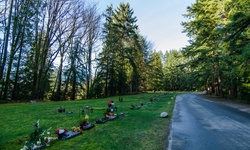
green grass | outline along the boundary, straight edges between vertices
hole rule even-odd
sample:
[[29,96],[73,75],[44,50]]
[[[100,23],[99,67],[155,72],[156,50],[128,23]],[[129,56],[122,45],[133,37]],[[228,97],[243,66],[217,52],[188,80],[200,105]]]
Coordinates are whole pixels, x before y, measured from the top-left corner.
[[[40,120],[40,127],[43,129],[47,129],[51,127],[53,132],[57,129],[62,128],[69,130],[74,126],[78,126],[79,112],[84,106],[88,106],[96,108],[100,108],[91,113],[87,112],[90,118],[89,121],[94,123],[98,119],[103,118],[105,110],[99,110],[102,108],[106,109],[108,100],[114,100],[115,104],[118,109],[117,113],[122,112],[128,112],[125,115],[111,121],[109,121],[104,124],[95,124],[95,127],[89,130],[84,130],[82,135],[73,138],[65,141],[63,140],[57,140],[52,142],[50,147],[45,149],[55,149],[66,150],[71,149],[100,150],[104,149],[125,150],[123,149],[136,150],[159,150],[166,149],[168,132],[169,132],[169,125],[174,105],[174,100],[170,98],[176,95],[176,93],[169,93],[160,97],[159,99],[152,104],[147,104],[151,97],[156,97],[160,93],[146,93],[147,94],[121,96],[123,97],[123,102],[119,102],[117,97],[101,99],[78,101],[48,102],[32,104],[28,103],[6,104],[0,105],[0,149],[3,150],[18,149],[22,148],[29,135],[34,129],[34,123],[38,120]],[[130,105],[140,105],[140,101],[147,105],[138,110],[130,110]],[[67,112],[70,110],[74,112],[73,114],[59,113],[56,110],[61,106],[65,107]],[[160,112],[168,112],[170,117],[166,118],[159,118]],[[171,101],[171,105],[167,104]]]

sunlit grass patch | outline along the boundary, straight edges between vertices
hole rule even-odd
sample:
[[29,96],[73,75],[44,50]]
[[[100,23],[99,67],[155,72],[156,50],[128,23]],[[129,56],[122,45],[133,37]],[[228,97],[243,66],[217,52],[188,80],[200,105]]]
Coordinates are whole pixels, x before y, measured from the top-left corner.
[[[0,105],[1,120],[0,149],[20,149],[28,138],[29,134],[33,131],[34,123],[38,120],[40,120],[40,125],[42,129],[47,129],[52,126],[52,132],[59,128],[64,128],[70,131],[73,126],[78,126],[79,115],[82,115],[81,111],[84,106],[89,106],[93,108],[93,112],[85,111],[89,116],[89,122],[94,123],[96,120],[104,117],[104,113],[107,107],[107,102],[110,100],[114,100],[115,104],[118,109],[116,113],[122,112],[126,113],[123,116],[103,124],[95,124],[95,127],[89,130],[83,131],[82,135],[73,138],[65,141],[63,140],[54,141],[48,149],[116,149],[164,149],[166,146],[169,125],[174,105],[174,99],[170,99],[176,94],[174,93],[166,94],[161,96],[151,104],[148,103],[152,97],[158,97],[159,93],[147,93],[149,94],[131,95],[123,96],[123,101],[119,102],[119,97],[114,97],[102,99],[79,101],[49,102],[32,104],[28,103],[14,104],[8,104]],[[72,111],[72,114],[58,113],[57,109],[61,106],[65,107],[66,111]],[[141,105],[141,103],[145,104],[138,110],[130,110],[130,105]],[[166,118],[160,118],[160,112],[168,112],[170,117]]]

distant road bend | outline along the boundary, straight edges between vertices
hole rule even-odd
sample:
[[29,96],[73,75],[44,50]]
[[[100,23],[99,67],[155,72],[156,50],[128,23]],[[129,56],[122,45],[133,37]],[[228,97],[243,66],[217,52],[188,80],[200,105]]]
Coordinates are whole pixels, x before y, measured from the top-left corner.
[[184,94],[176,97],[176,103],[174,109],[169,138],[169,142],[167,150],[250,150],[250,113],[244,112],[232,107],[231,107],[211,101],[203,99],[201,96],[194,94]]

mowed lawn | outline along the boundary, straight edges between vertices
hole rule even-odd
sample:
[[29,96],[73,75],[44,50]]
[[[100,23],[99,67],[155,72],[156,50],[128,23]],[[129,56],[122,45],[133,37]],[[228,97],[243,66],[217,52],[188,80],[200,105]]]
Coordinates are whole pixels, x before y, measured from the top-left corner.
[[[34,104],[28,103],[2,104],[0,106],[0,150],[16,150],[21,149],[24,145],[25,141],[29,139],[29,135],[34,129],[34,125],[37,120],[40,120],[40,129],[47,129],[51,127],[53,134],[56,129],[63,128],[69,130],[74,126],[78,125],[79,116],[83,107],[89,106],[94,108],[93,112],[85,111],[89,116],[89,122],[94,123],[98,119],[103,118],[107,107],[108,107],[107,103],[110,99],[115,101],[115,106],[118,108],[117,113],[123,112],[125,115],[103,124],[95,124],[95,127],[89,130],[84,130],[82,134],[68,140],[54,140],[47,149],[70,150],[68,149],[100,150],[104,149],[115,150],[123,150],[127,149],[132,150],[161,150],[166,149],[169,126],[175,101],[175,93],[157,93],[147,93],[136,95],[119,96],[124,100],[119,102],[119,97],[111,97],[103,99],[86,100],[78,101],[45,102],[39,102]],[[58,113],[57,110],[60,106],[65,107],[66,112],[70,111],[74,112],[72,114]],[[145,104],[138,110],[130,110],[130,105],[140,105],[141,103]],[[160,118],[160,112],[167,112],[170,116],[167,118]],[[151,98],[158,98],[152,104],[148,104]]]

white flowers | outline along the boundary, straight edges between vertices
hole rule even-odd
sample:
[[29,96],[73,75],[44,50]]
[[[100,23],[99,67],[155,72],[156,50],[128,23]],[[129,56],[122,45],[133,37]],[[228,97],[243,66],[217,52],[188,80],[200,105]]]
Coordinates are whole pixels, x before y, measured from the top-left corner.
[[[29,149],[33,150],[42,148],[48,146],[50,146],[50,142],[51,140],[55,140],[58,138],[56,137],[52,137],[51,134],[50,129],[51,131],[51,126],[49,129],[45,130],[42,133],[39,129],[39,125],[40,127],[39,119],[35,124],[35,131],[31,134],[35,137],[31,137],[33,138],[29,140],[31,141],[26,141],[24,147],[20,149],[23,150],[31,150]],[[35,141],[33,140],[38,139],[40,140]]]
[[36,145],[41,145],[42,143],[41,144],[41,139],[39,139],[39,141],[35,142],[38,144]]
[[[24,145],[24,147],[19,150],[28,150],[29,149],[28,146]],[[24,142],[27,143],[28,143],[28,141]]]

